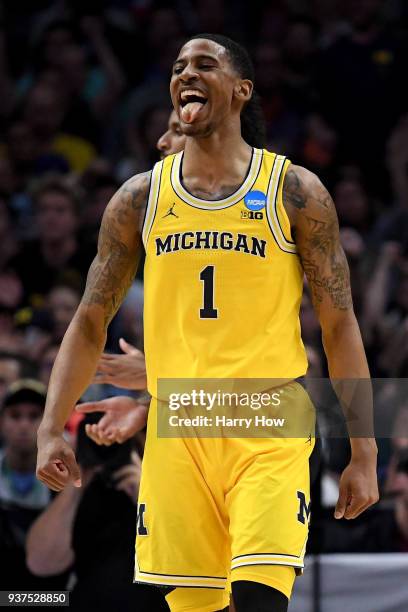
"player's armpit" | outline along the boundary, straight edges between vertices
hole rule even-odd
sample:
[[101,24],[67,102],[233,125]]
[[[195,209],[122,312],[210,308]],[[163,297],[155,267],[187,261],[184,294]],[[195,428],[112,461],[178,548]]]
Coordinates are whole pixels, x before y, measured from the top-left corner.
[[107,206],[103,216],[98,241],[98,252],[89,269],[85,291],[81,303],[80,311],[89,313],[89,307],[93,310],[93,316],[103,315],[103,323],[105,331],[124,298],[134,278],[141,253],[141,232],[151,173],[147,172],[136,176],[125,183],[112,198]]
[[352,311],[352,302],[348,264],[339,237],[339,229],[337,216],[334,204],[327,190],[314,174],[302,167],[291,165],[286,175],[283,188],[283,201],[290,220],[298,251],[309,285],[315,309],[320,319],[329,309],[332,319],[343,312]]

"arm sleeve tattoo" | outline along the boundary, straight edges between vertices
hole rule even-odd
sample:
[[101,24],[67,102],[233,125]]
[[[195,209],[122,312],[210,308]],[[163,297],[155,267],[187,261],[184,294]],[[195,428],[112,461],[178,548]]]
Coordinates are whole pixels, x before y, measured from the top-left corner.
[[141,245],[141,220],[145,211],[147,193],[150,181],[150,172],[138,175],[126,182],[113,197],[109,203],[104,213],[99,234],[97,254],[89,269],[85,291],[81,303],[88,306],[98,305],[103,309],[105,330],[117,311],[127,292],[134,278],[140,257]]
[[290,218],[301,262],[307,277],[314,305],[317,312],[326,304],[337,310],[348,310],[352,307],[352,303],[348,264],[339,237],[339,228],[335,206],[328,192],[315,175],[303,168],[291,165],[285,178],[283,190],[284,205]]

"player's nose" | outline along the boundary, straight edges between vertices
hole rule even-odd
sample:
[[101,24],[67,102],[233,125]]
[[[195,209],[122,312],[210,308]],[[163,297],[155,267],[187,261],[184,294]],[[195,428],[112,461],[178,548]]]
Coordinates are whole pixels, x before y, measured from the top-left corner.
[[157,142],[156,147],[157,148],[159,152],[164,153],[169,149],[169,135],[167,131],[166,133],[161,136]]
[[178,75],[179,79],[180,82],[184,84],[188,83],[198,78],[198,73],[193,64],[189,63],[187,63],[180,74]]

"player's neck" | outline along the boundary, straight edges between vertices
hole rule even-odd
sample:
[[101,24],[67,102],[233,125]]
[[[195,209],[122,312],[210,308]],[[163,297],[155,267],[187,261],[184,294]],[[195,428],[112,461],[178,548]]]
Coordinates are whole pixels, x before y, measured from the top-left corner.
[[242,183],[245,178],[250,162],[253,149],[244,141],[239,132],[232,135],[223,135],[216,133],[207,138],[187,138],[183,158],[183,181],[189,183],[190,178],[199,177],[200,186],[215,187],[222,184],[232,185]]

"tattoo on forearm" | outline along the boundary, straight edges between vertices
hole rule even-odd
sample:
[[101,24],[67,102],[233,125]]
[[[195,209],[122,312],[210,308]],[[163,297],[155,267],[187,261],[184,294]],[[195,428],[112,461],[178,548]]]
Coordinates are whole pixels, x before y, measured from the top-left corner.
[[298,225],[294,232],[299,254],[310,288],[314,305],[317,311],[324,298],[325,294],[329,296],[335,308],[346,310],[352,306],[348,264],[343,250],[339,242],[338,223],[334,205],[332,200],[326,189],[319,183],[314,184],[312,188],[303,186],[301,178],[294,169],[289,169],[285,178],[283,192],[284,204],[294,206],[297,210],[296,216]]
[[132,181],[128,181],[121,189],[105,212],[98,239],[98,253],[90,267],[82,303],[88,305],[100,305],[104,310],[104,324],[106,329],[122,302],[134,278],[138,262],[136,238],[135,244],[131,247],[123,241],[123,232],[128,232],[130,227],[134,227],[135,237],[138,232],[137,227],[138,217],[134,211],[142,211],[145,205],[150,173],[145,175],[140,175]]

